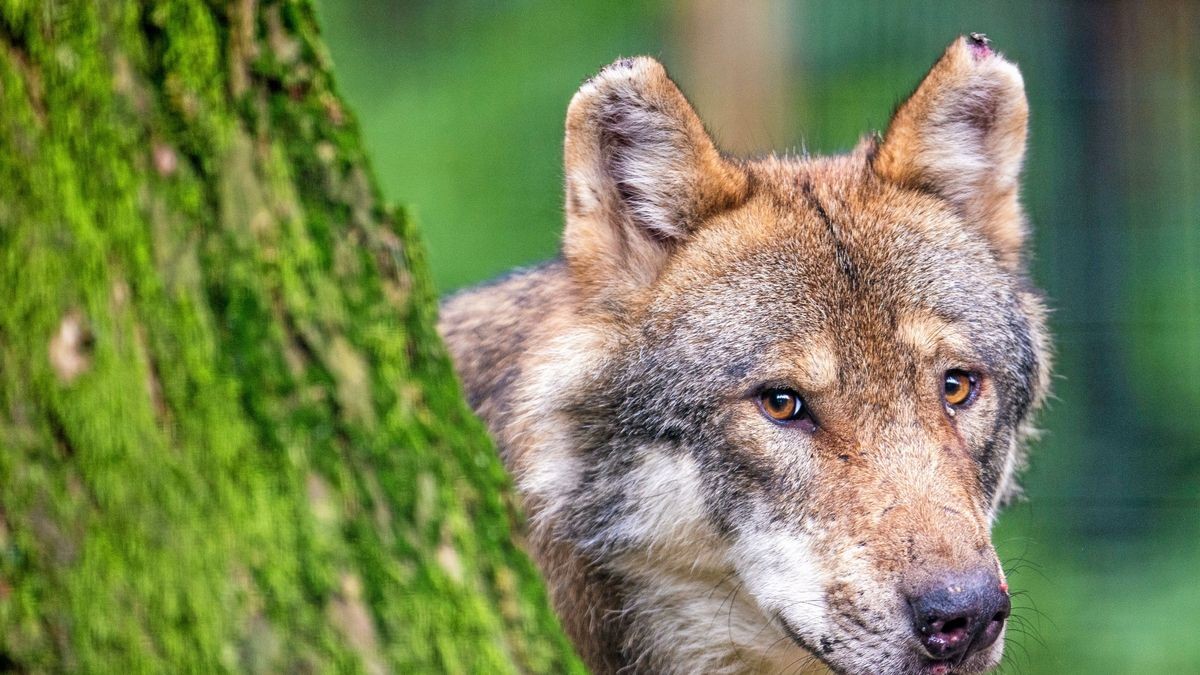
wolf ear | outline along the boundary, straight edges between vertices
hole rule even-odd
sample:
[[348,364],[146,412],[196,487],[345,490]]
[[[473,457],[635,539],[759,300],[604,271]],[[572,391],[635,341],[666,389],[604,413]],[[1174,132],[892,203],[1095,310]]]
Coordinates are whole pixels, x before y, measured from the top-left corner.
[[707,216],[737,204],[746,190],[747,178],[743,171],[720,155],[689,103],[658,62],[646,57],[619,60],[585,83],[570,102],[566,121],[565,158],[567,220],[564,236],[564,255],[576,276],[588,285],[632,289],[644,286],[653,280],[672,249],[687,239]]
[[970,223],[980,229],[1003,262],[1019,266],[1027,227],[1018,200],[1019,175],[1025,152],[1028,106],[1019,69],[992,50],[986,37],[976,34],[960,38],[950,45],[910,97],[895,111],[883,141],[872,158],[872,167],[878,176],[902,185],[931,191],[953,203]]

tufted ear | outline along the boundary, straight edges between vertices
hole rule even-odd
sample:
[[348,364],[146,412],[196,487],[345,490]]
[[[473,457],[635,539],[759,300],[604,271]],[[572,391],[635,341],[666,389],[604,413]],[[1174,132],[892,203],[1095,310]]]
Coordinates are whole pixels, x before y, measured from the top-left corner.
[[1013,266],[1020,264],[1027,227],[1018,201],[1019,175],[1025,152],[1028,110],[1022,77],[1016,66],[993,51],[985,35],[971,34],[952,43],[912,94],[895,112],[882,142],[872,158],[872,167],[879,177],[907,186],[932,191],[954,204],[968,222],[980,229],[1002,261]]
[[672,249],[688,239],[708,216],[739,203],[747,189],[747,178],[742,169],[720,155],[689,103],[656,60],[643,57],[619,60],[585,83],[571,101],[567,114],[565,143],[566,213],[563,253],[575,276],[587,286],[619,292],[643,287],[654,279]]

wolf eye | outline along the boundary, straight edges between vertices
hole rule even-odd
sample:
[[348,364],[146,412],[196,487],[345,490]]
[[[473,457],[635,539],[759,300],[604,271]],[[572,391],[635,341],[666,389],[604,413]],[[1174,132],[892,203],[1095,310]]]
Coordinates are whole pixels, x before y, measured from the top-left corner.
[[972,402],[977,388],[977,379],[975,375],[962,370],[954,369],[945,373],[942,389],[943,398],[946,403],[952,406],[958,407],[966,405]]
[[810,430],[815,429],[815,424],[806,404],[798,393],[793,390],[784,388],[770,388],[762,391],[758,397],[758,403],[763,414],[773,421],[783,424],[800,423]]

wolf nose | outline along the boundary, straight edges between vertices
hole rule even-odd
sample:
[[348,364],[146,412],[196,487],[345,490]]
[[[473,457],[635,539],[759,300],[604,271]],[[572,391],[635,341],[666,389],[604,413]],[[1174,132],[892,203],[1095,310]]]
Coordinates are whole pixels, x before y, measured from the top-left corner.
[[933,658],[939,660],[962,658],[991,646],[999,636],[1012,607],[1007,590],[993,572],[982,570],[972,572],[944,577],[931,587],[909,598],[914,617],[914,625],[921,643]]

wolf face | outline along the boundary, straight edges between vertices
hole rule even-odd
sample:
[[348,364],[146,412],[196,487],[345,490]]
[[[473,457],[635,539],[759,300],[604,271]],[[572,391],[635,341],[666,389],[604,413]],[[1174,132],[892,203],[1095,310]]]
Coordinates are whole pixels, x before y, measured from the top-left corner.
[[531,515],[531,544],[568,631],[593,669],[608,672],[769,672],[810,667],[845,672],[934,673],[984,671],[999,663],[1010,600],[988,532],[999,506],[1013,495],[1027,421],[1046,393],[1049,357],[1042,304],[1024,269],[1025,223],[1016,197],[1028,112],[1020,73],[977,36],[953,42],[879,139],[868,139],[846,157],[736,161],[720,155],[687,102],[658,63],[645,58],[617,61],[583,86],[568,110],[565,150],[567,220],[561,260],[450,299],[440,325],[474,406],[488,423]]

